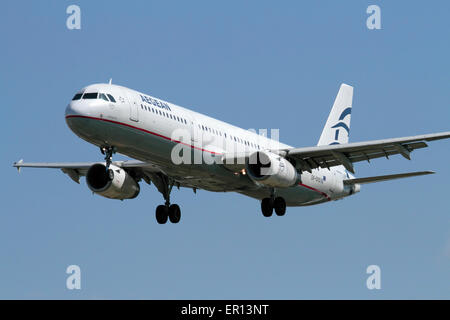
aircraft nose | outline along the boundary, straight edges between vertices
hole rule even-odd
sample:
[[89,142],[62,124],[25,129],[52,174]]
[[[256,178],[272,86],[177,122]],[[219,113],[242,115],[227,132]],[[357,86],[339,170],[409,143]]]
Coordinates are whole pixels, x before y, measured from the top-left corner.
[[65,112],[65,117],[66,123],[71,130],[78,135],[82,134],[86,129],[85,122],[84,124],[83,118],[89,117],[91,113],[89,106],[89,104],[82,100],[72,100],[67,104]]
[[76,101],[70,101],[66,108],[65,113],[65,117],[79,115],[84,115],[86,110],[85,111],[86,107],[82,102]]

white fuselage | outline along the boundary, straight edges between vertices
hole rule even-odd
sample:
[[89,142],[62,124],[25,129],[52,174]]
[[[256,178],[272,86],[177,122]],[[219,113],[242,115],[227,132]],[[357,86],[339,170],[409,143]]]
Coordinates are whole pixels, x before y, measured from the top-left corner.
[[[221,164],[210,164],[218,157],[228,154],[236,154],[260,150],[274,150],[291,148],[289,146],[251,131],[243,129],[196,112],[127,88],[110,84],[96,84],[84,88],[81,92],[98,92],[114,96],[115,103],[108,99],[80,99],[71,101],[66,110],[66,122],[73,132],[85,140],[97,146],[114,145],[121,154],[153,164],[169,175],[189,186],[212,191],[235,191],[259,199],[266,197],[270,194],[271,190],[252,181],[243,171],[235,172]],[[344,185],[342,180],[352,178],[345,169],[341,166],[328,169],[316,169],[311,172],[303,172],[300,176],[300,181],[290,188],[275,189],[276,193],[284,197],[288,206],[310,205],[338,199],[352,194],[354,190]],[[176,164],[173,160],[173,151],[177,144],[191,150],[192,163]]]

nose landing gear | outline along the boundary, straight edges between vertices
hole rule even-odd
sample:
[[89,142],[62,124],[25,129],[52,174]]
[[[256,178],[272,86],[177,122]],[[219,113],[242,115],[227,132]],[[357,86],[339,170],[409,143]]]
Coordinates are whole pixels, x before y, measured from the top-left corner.
[[107,172],[112,162],[112,157],[115,152],[116,154],[116,148],[112,146],[102,146],[101,148],[100,146],[100,150],[103,155],[105,155],[106,167]]

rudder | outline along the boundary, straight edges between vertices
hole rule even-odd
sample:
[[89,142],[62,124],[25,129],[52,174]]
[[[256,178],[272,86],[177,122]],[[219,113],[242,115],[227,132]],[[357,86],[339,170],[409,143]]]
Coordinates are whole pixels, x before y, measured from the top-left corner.
[[353,87],[346,84],[342,83],[339,90],[330,113],[319,140],[318,145],[326,145],[343,144],[348,143],[349,139],[350,124],[352,107],[353,91]]

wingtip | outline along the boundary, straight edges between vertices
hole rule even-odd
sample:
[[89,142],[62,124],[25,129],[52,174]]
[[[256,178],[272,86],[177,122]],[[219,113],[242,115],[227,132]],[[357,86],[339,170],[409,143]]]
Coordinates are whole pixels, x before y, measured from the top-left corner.
[[20,161],[14,162],[13,167],[16,167],[19,173],[20,173],[21,166],[19,166],[23,163],[23,159],[18,160]]
[[16,167],[21,164],[23,163],[23,159],[21,159],[18,161],[13,163],[13,166]]

